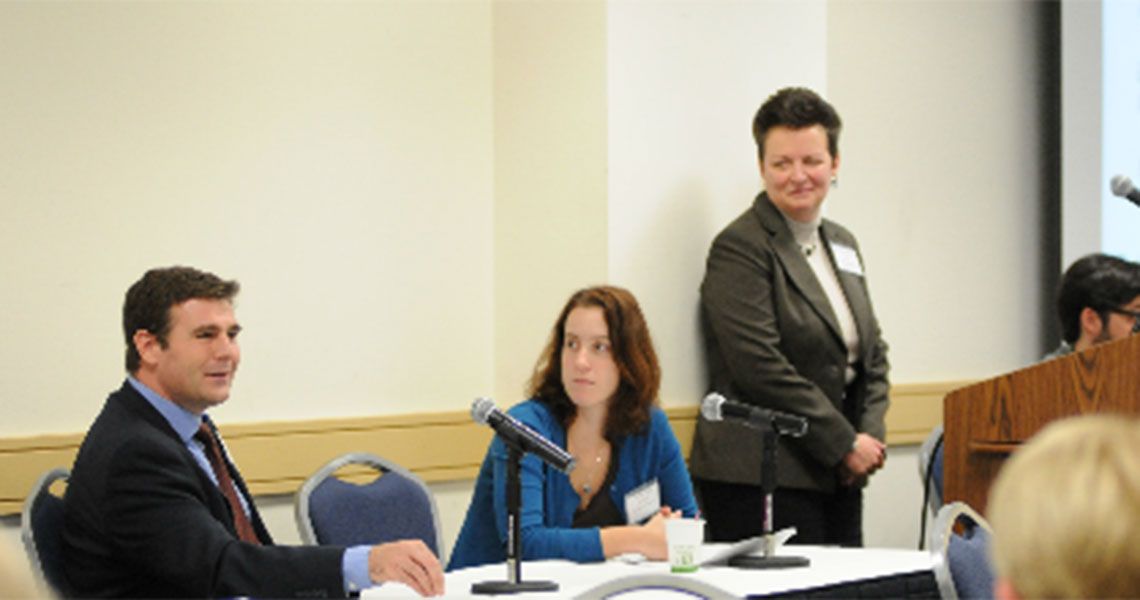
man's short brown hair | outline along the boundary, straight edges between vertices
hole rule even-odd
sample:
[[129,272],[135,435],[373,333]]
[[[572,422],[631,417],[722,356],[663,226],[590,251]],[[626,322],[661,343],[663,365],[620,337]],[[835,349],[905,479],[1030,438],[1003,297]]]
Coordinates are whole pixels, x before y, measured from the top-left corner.
[[240,289],[239,282],[223,280],[214,274],[183,266],[149,269],[143,276],[127,290],[123,307],[123,331],[126,344],[125,364],[128,373],[135,373],[139,368],[141,358],[133,340],[135,332],[142,330],[148,331],[155,336],[164,349],[167,344],[166,338],[170,329],[170,308],[192,299],[204,299],[232,301]]

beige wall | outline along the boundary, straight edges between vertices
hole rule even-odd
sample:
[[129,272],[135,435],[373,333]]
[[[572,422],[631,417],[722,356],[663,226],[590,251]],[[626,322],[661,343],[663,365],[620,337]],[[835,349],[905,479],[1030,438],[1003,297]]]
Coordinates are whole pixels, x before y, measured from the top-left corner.
[[606,235],[607,117],[606,112],[605,3],[593,1],[545,3],[523,1],[494,4],[494,149],[495,195],[494,218],[494,395],[499,404],[505,407],[523,400],[524,387],[563,303],[575,289],[606,281]]
[[[0,4],[0,275],[0,393],[6,414],[0,436],[81,431],[122,374],[116,318],[124,287],[150,265],[190,262],[242,280],[245,361],[233,400],[217,414],[222,423],[464,409],[474,396],[492,394],[502,407],[516,401],[555,314],[572,289],[605,280],[632,288],[645,306],[665,367],[664,403],[695,403],[704,386],[697,345],[696,291],[709,238],[752,199],[758,183],[748,125],[756,105],[779,85],[805,84],[824,90],[846,119],[840,188],[829,201],[828,213],[860,236],[875,303],[891,348],[895,382],[973,379],[1031,362],[1036,350],[1035,174],[1032,4],[1012,2],[487,2]],[[920,501],[913,450],[900,449],[868,492],[868,541],[874,545],[913,547]],[[449,548],[467,502],[468,482],[437,484]],[[277,536],[295,540],[287,498],[269,498],[266,513]]]
[[[890,348],[893,383],[986,378],[1037,361],[1040,293],[1039,169],[1036,61],[1037,5],[1028,2],[896,1],[832,1],[828,5],[828,91],[846,123],[841,144],[840,187],[828,197],[827,215],[849,226],[859,237],[877,314]],[[886,469],[874,477],[865,501],[865,527],[870,545],[916,547],[921,499],[915,449],[892,449]]]
[[117,317],[124,289],[149,266],[190,263],[242,281],[244,289],[238,301],[245,358],[232,401],[216,412],[222,423],[452,409],[492,386],[493,146],[491,11],[489,2],[239,3],[166,2],[160,3],[4,3],[0,8],[0,170],[0,255],[4,256],[0,294],[0,394],[5,406],[0,435],[82,431],[123,372]]
[[[697,318],[698,293],[708,247],[714,235],[751,203],[760,185],[750,122],[759,102],[781,86],[801,84],[823,90],[826,85],[826,6],[824,2],[790,2],[746,2],[672,3],[610,2],[608,18],[609,110],[609,274],[612,283],[630,288],[641,301],[655,340],[663,370],[661,398],[664,404],[696,404],[707,392]],[[767,60],[773,48],[798,48],[793,52],[781,52],[781,60]]]
[[830,2],[828,38],[829,93],[845,120],[839,189],[828,198],[828,215],[848,225],[859,235],[877,313],[891,348],[892,378],[895,383],[988,377],[1038,360],[1038,309],[1042,279],[1037,258],[1041,251],[1038,128],[1036,56],[1037,4],[1025,2],[948,2]]

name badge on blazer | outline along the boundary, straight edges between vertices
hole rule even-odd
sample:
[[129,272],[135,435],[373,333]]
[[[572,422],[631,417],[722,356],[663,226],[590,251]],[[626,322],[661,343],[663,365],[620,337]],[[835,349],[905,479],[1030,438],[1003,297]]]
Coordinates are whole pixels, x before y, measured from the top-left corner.
[[637,487],[626,494],[624,501],[628,524],[639,524],[647,520],[659,511],[661,507],[658,481],[654,479]]
[[864,274],[858,255],[852,247],[839,244],[832,244],[831,249],[837,266],[840,270],[862,277]]

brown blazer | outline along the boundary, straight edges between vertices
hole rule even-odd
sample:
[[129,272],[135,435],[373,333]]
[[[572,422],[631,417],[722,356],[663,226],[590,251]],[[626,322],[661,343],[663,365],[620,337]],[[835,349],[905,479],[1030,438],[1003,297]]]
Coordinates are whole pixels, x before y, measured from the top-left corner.
[[[762,192],[752,206],[717,235],[710,249],[701,290],[701,318],[711,388],[733,400],[803,416],[809,420],[809,432],[801,439],[782,438],[778,450],[777,474],[779,487],[831,492],[837,485],[837,466],[852,447],[856,432],[865,432],[881,440],[885,437],[884,417],[889,403],[887,348],[874,315],[864,276],[834,268],[854,316],[861,344],[856,377],[849,387],[844,385],[847,352],[837,320],[823,290],[775,205]],[[691,472],[700,479],[759,485],[761,473],[761,436],[756,430],[731,422],[712,423],[702,418],[698,421],[691,457]],[[821,237],[834,267],[833,245],[840,244],[859,252],[855,236],[839,225],[824,218],[821,225]]]

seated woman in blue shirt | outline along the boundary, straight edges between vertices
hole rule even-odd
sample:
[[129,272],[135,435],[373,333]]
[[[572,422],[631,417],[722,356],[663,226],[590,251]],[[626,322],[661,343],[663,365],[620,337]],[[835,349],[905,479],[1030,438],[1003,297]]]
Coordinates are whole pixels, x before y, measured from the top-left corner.
[[[660,369],[644,317],[634,296],[622,288],[603,286],[577,291],[563,308],[527,388],[531,399],[511,408],[508,413],[567,451],[578,460],[569,476],[548,466],[530,453],[523,457],[520,468],[522,503],[520,518],[522,554],[526,560],[557,558],[588,562],[627,553],[639,553],[657,561],[667,557],[664,520],[682,514],[693,517],[697,509],[682,452],[664,413],[655,405],[660,382]],[[448,570],[505,561],[507,537],[506,478],[508,449],[498,437],[492,441],[477,478],[473,498],[449,564]],[[644,507],[635,514],[627,514],[627,497]]]

